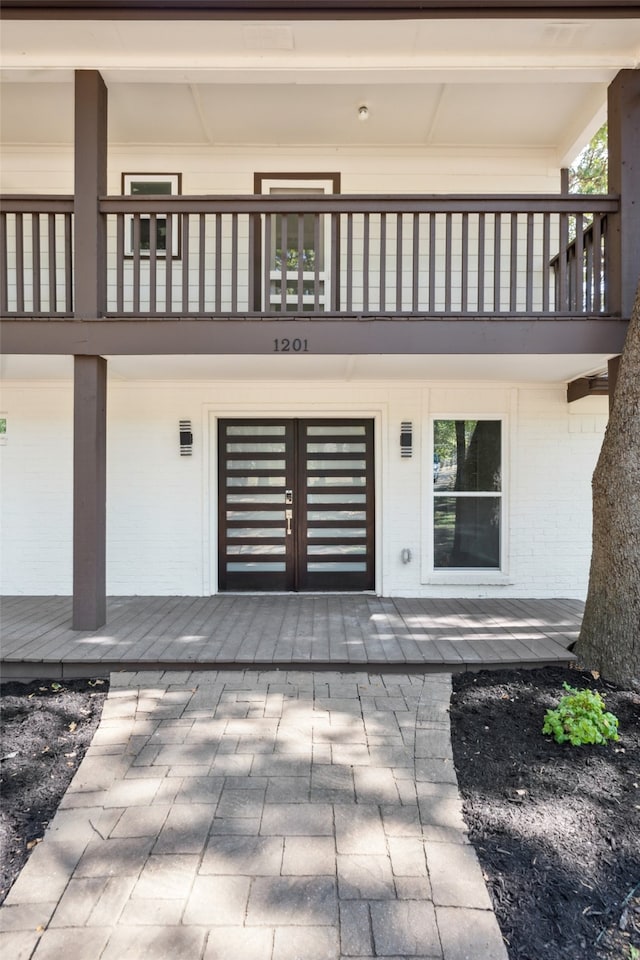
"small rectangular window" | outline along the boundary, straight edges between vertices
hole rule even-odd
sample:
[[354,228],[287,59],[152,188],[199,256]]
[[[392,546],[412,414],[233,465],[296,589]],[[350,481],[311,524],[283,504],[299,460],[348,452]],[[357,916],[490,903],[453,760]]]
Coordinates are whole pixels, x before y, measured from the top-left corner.
[[[168,240],[170,234],[171,257],[176,258],[180,256],[180,236],[179,223],[180,219],[177,215],[170,217],[157,212],[154,217],[149,214],[141,213],[137,216],[128,214],[125,218],[125,256],[132,257],[137,249],[141,257],[150,256],[152,243],[152,224],[155,223],[155,253],[157,257],[166,257]],[[181,191],[181,174],[123,174],[123,194],[135,197],[173,195],[178,195]]]
[[435,420],[433,436],[433,541],[435,569],[499,569],[501,565],[502,487],[502,423],[498,420]]

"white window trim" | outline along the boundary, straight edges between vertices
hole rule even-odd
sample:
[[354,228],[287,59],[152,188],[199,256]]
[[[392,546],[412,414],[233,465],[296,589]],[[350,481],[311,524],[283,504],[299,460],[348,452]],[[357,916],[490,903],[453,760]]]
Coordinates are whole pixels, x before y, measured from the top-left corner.
[[[426,508],[423,512],[423,562],[421,583],[433,585],[507,585],[513,582],[509,572],[509,540],[510,456],[510,437],[509,416],[504,413],[493,414],[482,411],[468,412],[432,412],[426,420],[427,435],[423,444],[424,455],[422,467],[423,481],[422,488],[425,493]],[[468,568],[442,569],[434,567],[434,545],[433,540],[434,506],[433,460],[434,454],[434,422],[440,420],[492,420],[501,422],[501,490],[498,494],[501,501],[500,557],[501,563],[500,568]],[[497,496],[495,491],[458,493],[457,496]]]

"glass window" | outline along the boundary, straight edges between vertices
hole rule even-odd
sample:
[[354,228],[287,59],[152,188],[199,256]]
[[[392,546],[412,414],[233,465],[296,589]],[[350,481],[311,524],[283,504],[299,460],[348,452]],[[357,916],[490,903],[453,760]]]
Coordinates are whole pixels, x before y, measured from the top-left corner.
[[[154,196],[175,195],[181,193],[181,174],[122,174],[123,194],[134,196]],[[138,216],[129,215],[125,216],[125,256],[133,256],[135,249],[142,256],[148,256],[151,251],[151,232],[152,216],[143,213]],[[155,253],[159,258],[167,255],[168,217],[161,214],[155,214]],[[179,256],[179,216],[171,216],[171,253],[174,258]]]
[[500,550],[502,505],[502,425],[500,420],[435,420],[433,436],[433,487],[434,499],[433,522],[434,564],[435,569],[459,569],[476,568],[499,569],[501,564]]

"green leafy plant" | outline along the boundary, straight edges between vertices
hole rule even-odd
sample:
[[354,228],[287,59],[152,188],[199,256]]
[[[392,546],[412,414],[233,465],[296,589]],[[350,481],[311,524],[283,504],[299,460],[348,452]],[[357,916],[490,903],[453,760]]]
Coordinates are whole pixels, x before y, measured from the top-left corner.
[[557,708],[546,710],[542,734],[551,734],[558,743],[568,742],[575,746],[586,744],[603,744],[608,740],[618,740],[618,720],[611,712],[606,712],[604,700],[598,692],[589,689],[577,690],[565,682],[563,686],[568,693],[561,700]]

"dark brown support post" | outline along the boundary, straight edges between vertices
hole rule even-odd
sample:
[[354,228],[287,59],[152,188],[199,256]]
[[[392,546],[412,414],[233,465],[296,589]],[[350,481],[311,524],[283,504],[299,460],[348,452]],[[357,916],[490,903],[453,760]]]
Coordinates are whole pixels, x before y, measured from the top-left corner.
[[608,362],[608,387],[609,409],[609,413],[611,413],[614,401],[619,367],[621,359],[620,355],[611,358]]
[[74,311],[76,319],[87,320],[99,318],[104,312],[106,285],[106,231],[105,218],[99,214],[98,198],[106,194],[107,184],[107,89],[98,71],[80,70],[75,73],[75,192],[74,215],[75,248],[74,261],[75,294]]
[[623,70],[615,77],[608,90],[608,192],[620,195],[620,212],[610,216],[607,235],[608,255],[608,310],[625,318],[630,317],[640,274],[640,70]]
[[[74,476],[73,565],[73,629],[94,631],[106,622],[106,363],[101,356],[75,356],[74,361]],[[99,214],[99,198],[107,192],[107,90],[98,71],[76,71],[75,79],[74,315],[77,320],[95,320],[104,314],[106,285],[106,231],[104,217]]]
[[74,360],[74,470],[73,577],[73,630],[94,630],[103,625],[106,619],[106,400],[107,362],[100,356],[76,356]]

